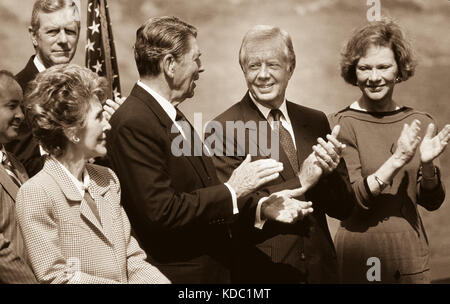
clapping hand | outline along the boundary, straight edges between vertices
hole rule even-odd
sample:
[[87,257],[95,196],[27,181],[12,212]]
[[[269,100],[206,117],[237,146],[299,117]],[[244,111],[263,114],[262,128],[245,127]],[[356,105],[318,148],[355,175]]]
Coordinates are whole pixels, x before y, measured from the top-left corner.
[[420,133],[420,121],[416,119],[409,125],[405,123],[400,136],[397,141],[397,148],[393,155],[398,167],[401,167],[408,163],[413,157],[420,142],[419,131]]
[[313,212],[312,203],[298,200],[294,198],[300,196],[305,192],[304,188],[299,188],[292,190],[283,190],[272,194],[262,203],[261,208],[261,213],[263,218],[268,220],[272,220],[284,223],[291,224],[297,221],[303,219],[307,215]]
[[435,136],[433,137],[434,132],[436,127],[433,123],[430,123],[427,128],[427,130],[423,140],[422,141],[419,148],[420,152],[421,160],[422,163],[429,163],[441,154],[445,149],[450,139],[450,125],[448,124]]
[[331,134],[326,135],[327,142],[321,138],[318,139],[318,144],[312,147],[313,151],[305,160],[302,165],[299,174],[300,184],[306,189],[308,189],[316,184],[324,173],[327,174],[332,172],[338,165],[340,161],[342,153],[346,145],[338,141],[337,138],[341,127],[338,125],[333,128]]
[[251,157],[249,153],[245,160],[233,172],[227,183],[234,189],[238,198],[244,196],[253,191],[262,185],[277,178],[283,169],[283,164],[273,159],[262,159],[251,162]]

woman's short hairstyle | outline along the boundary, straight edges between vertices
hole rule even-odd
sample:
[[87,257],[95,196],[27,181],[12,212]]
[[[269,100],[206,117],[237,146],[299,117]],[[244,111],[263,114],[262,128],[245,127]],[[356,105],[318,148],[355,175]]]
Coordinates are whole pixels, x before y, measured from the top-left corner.
[[33,6],[31,22],[31,27],[33,32],[36,34],[40,27],[40,21],[39,16],[42,12],[47,14],[55,12],[61,10],[65,8],[72,8],[74,11],[74,18],[76,22],[79,30],[80,28],[80,14],[79,9],[73,0],[36,0]]
[[106,99],[106,94],[107,82],[105,78],[100,77],[89,69],[73,64],[55,65],[38,74],[36,78],[29,85],[25,99],[26,109],[26,118],[32,130],[33,135],[35,136],[43,148],[51,155],[58,156],[64,153],[68,142],[68,139],[64,131],[84,127],[86,117],[94,98],[103,104]]
[[246,55],[246,47],[249,42],[262,41],[271,39],[276,38],[280,38],[283,42],[285,46],[283,52],[284,52],[289,63],[289,67],[291,72],[295,69],[296,63],[296,58],[291,37],[286,31],[274,26],[266,25],[256,25],[246,33],[242,41],[239,53],[239,62],[242,70],[244,71],[244,65],[247,58]]
[[416,65],[411,45],[406,39],[400,27],[393,21],[389,19],[379,21],[371,22],[355,31],[345,47],[341,55],[341,75],[348,84],[357,85],[356,66],[360,58],[365,55],[370,46],[379,46],[388,47],[392,49],[398,68],[398,77],[400,81],[405,81],[414,74]]
[[195,27],[182,21],[175,17],[163,16],[165,17],[157,17],[148,19],[136,32],[136,41],[134,47],[135,60],[140,77],[149,76],[155,76],[159,75],[161,71],[160,66],[160,62],[167,54],[171,54],[177,59],[189,52],[190,48],[189,39],[197,36],[197,31]]

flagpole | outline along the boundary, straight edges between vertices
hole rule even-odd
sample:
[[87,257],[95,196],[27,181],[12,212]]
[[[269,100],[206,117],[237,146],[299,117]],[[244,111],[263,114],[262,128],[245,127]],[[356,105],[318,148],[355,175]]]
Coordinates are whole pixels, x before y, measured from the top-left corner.
[[114,80],[114,76],[112,70],[111,59],[110,38],[109,40],[108,26],[107,22],[105,4],[105,0],[99,0],[100,4],[100,18],[103,48],[105,53],[105,57],[106,77],[108,81],[108,90],[107,95],[109,99],[114,99],[112,85]]

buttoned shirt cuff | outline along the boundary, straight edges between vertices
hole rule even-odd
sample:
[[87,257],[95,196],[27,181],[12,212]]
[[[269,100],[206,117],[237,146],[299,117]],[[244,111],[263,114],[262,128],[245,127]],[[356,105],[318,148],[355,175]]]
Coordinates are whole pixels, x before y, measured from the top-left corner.
[[258,202],[256,210],[255,218],[255,222],[254,227],[258,229],[263,229],[264,223],[265,225],[266,220],[262,220],[261,217],[261,207],[262,203],[269,197],[262,197]]
[[238,214],[239,212],[237,201],[237,196],[235,191],[228,183],[224,183],[224,184],[229,190],[231,194],[233,207],[233,215]]

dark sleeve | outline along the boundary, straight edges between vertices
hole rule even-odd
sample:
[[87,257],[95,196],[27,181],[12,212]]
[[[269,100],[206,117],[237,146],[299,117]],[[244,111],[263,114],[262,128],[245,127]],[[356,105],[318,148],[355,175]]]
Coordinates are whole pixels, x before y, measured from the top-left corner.
[[343,157],[345,160],[345,164],[348,170],[348,175],[356,200],[358,206],[363,209],[366,210],[370,209],[373,197],[367,186],[366,182],[361,173],[361,165],[358,148],[355,136],[351,126],[344,121],[339,119],[339,113],[329,118],[332,126],[339,124],[341,128],[337,139],[347,146],[343,152]]
[[[223,184],[200,189],[190,192],[178,192],[174,186],[175,182],[169,172],[169,165],[173,165],[169,161],[171,151],[169,139],[163,136],[167,136],[160,126],[151,126],[148,121],[134,121],[112,130],[110,137],[108,148],[109,159],[120,181],[128,210],[132,209],[134,214],[138,214],[150,223],[164,230],[181,229],[192,224],[207,223],[221,219],[227,220],[232,217],[232,199],[228,188]],[[180,175],[185,174],[191,174],[191,172],[180,172]],[[176,170],[185,170],[186,168],[180,167]]]
[[[338,219],[343,220],[350,216],[356,204],[355,196],[351,185],[345,160],[342,157],[338,166],[334,171],[327,175],[322,175],[318,183],[305,193],[306,198],[318,206],[328,215]],[[322,112],[321,117],[321,125],[323,129],[321,137],[325,139],[327,134],[331,134],[330,126],[326,116]]]
[[421,183],[422,176],[421,175],[420,170],[418,171],[417,186],[417,203],[429,211],[433,211],[439,209],[444,201],[445,197],[445,188],[441,180],[441,175],[440,170],[438,166],[436,166],[436,173],[438,177],[438,184],[435,188],[431,189],[426,189],[422,188]]
[[11,247],[10,241],[4,238],[4,234],[0,233],[0,283],[13,284],[32,284],[37,282],[33,273],[31,269],[24,260],[17,255]]

